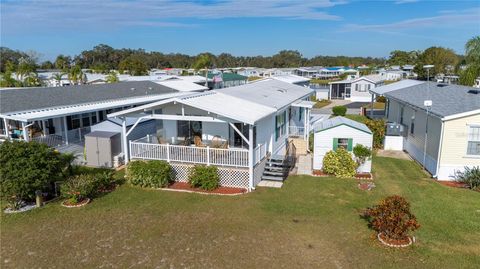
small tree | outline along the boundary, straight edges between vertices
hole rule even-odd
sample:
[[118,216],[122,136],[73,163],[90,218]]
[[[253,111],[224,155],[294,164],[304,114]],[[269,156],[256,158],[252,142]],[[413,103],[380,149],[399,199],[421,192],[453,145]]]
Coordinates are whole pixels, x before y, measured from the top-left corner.
[[346,112],[347,112],[347,108],[344,106],[334,106],[332,109],[333,114],[336,116],[345,116]]
[[464,171],[455,171],[454,175],[454,179],[459,182],[466,184],[467,184],[470,189],[479,190],[480,190],[480,166],[475,166],[471,168],[467,167],[464,167]]
[[369,129],[373,132],[373,146],[375,149],[379,149],[383,147],[383,142],[385,135],[386,128],[384,119],[375,120],[367,119],[365,123]]
[[403,197],[396,195],[390,196],[382,200],[379,204],[365,210],[364,216],[369,222],[372,228],[387,238],[393,240],[407,240],[409,232],[418,229],[420,226],[415,217],[410,211],[410,204]]
[[356,173],[357,163],[353,160],[351,155],[348,151],[343,148],[339,148],[335,151],[331,151],[327,152],[323,159],[323,172],[334,175],[340,178],[349,178],[354,177]]
[[357,160],[357,162],[359,165],[363,165],[368,158],[371,157],[372,153],[371,149],[368,147],[364,146],[360,144],[358,144],[353,148],[353,152]]
[[6,141],[0,145],[0,193],[2,197],[12,201],[29,200],[33,200],[35,196],[35,191],[39,190],[44,191],[49,190],[53,182],[61,177],[61,172],[63,164],[59,153],[50,148],[46,145],[35,142],[13,141],[13,142]]

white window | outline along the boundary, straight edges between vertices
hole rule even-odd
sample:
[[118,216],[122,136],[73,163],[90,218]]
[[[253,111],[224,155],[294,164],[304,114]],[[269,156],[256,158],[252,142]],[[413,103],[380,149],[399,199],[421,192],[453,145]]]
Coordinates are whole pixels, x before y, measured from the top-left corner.
[[480,156],[480,126],[469,126],[468,141],[467,151],[467,155],[471,155]]

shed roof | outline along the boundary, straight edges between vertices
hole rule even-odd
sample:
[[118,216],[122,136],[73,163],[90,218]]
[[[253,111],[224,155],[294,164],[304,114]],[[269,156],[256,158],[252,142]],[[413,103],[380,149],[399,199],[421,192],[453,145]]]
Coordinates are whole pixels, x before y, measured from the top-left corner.
[[322,121],[316,124],[315,128],[314,129],[314,133],[319,132],[339,126],[344,125],[348,126],[361,131],[365,132],[369,134],[372,134],[371,130],[364,124],[344,117],[339,116],[326,120]]
[[385,93],[385,97],[405,103],[420,110],[426,110],[424,103],[425,100],[431,100],[433,104],[430,109],[430,113],[440,118],[466,115],[464,113],[480,113],[480,92],[476,93],[477,88],[450,84],[441,84],[434,82],[426,82],[423,83],[399,89]]

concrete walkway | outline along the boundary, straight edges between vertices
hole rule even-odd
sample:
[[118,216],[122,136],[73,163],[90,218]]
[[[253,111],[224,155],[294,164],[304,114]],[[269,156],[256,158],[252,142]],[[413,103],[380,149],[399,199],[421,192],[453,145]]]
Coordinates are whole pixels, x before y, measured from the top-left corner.
[[306,154],[308,155],[302,155],[298,156],[297,165],[297,174],[300,175],[312,175],[312,155],[310,154]]
[[281,188],[283,186],[283,182],[276,181],[262,180],[257,185],[257,187],[266,187],[277,188]]
[[399,159],[409,160],[413,160],[407,153],[403,151],[389,150],[378,150],[377,152],[377,156],[382,157],[387,157]]

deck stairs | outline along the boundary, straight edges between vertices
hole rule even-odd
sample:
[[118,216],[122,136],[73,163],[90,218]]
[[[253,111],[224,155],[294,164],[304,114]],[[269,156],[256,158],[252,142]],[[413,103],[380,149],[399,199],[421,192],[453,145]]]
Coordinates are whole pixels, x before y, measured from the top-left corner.
[[267,161],[266,165],[265,166],[263,174],[261,178],[263,180],[274,181],[278,181],[282,182],[287,178],[291,165],[288,156],[276,155],[272,155]]

